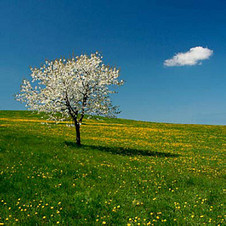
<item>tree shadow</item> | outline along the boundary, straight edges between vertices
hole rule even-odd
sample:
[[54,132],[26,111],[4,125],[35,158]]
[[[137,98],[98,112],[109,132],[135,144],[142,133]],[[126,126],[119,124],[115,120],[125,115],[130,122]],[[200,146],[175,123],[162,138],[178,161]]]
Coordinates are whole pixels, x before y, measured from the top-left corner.
[[155,151],[147,150],[143,150],[130,148],[116,147],[101,146],[89,145],[84,145],[84,144],[79,146],[74,142],[68,141],[63,142],[68,146],[71,147],[78,148],[82,148],[96,150],[107,152],[114,154],[124,155],[129,156],[135,156],[137,155],[142,156],[146,156],[165,157],[177,157],[181,155],[177,154],[169,153]]

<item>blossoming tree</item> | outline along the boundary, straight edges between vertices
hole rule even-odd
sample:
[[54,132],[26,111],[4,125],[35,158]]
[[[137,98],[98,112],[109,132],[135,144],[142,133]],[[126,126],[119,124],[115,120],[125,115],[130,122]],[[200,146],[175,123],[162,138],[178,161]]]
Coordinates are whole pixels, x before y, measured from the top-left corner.
[[51,61],[47,61],[39,68],[31,68],[31,73],[32,81],[24,80],[21,86],[20,93],[16,95],[17,100],[26,103],[26,107],[30,110],[34,110],[40,112],[48,112],[51,119],[60,120],[65,120],[68,116],[71,117],[74,123],[76,131],[76,141],[79,146],[81,144],[80,135],[80,126],[85,114],[92,115],[103,115],[112,117],[119,112],[117,107],[112,105],[110,98],[110,94],[115,93],[112,87],[123,85],[123,81],[118,81],[119,74],[119,70],[114,67],[110,67],[102,63],[102,56],[97,52],[89,56],[85,55],[69,58],[71,59],[58,59]]

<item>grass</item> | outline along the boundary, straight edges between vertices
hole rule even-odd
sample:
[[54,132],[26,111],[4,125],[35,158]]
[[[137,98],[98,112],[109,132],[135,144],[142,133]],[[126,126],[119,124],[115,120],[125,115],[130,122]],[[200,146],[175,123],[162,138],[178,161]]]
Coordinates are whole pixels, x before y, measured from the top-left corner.
[[52,122],[48,123],[39,115],[26,111],[0,111],[0,142],[1,178],[0,222],[9,225],[13,224],[24,225],[40,225],[44,224],[55,225],[103,225],[200,225],[204,224],[213,225],[225,225],[224,193],[225,177],[225,150],[226,126],[184,125],[146,122],[118,119],[85,120],[81,128],[82,147],[75,146],[75,129],[64,123],[56,124]]

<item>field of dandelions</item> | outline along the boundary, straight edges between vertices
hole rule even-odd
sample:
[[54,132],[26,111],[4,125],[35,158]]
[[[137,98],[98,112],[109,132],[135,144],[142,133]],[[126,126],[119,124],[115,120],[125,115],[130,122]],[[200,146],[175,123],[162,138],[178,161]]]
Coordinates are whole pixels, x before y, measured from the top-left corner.
[[81,129],[82,147],[77,147],[75,143],[75,130],[70,121],[62,122],[58,124],[46,120],[45,115],[39,115],[26,111],[0,111],[0,158],[1,162],[0,177],[1,194],[0,201],[0,225],[41,225],[45,224],[54,225],[174,225],[225,225],[225,168],[226,126],[187,125],[156,123],[117,119],[85,119]]

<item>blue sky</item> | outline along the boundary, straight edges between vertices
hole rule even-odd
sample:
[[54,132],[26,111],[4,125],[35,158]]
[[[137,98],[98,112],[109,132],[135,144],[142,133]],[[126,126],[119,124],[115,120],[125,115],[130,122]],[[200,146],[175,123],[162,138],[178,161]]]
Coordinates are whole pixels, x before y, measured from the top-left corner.
[[[226,1],[222,0],[209,1],[205,0],[179,0],[145,0],[136,1],[130,0],[112,1],[108,0],[64,1],[60,0],[44,1],[25,1],[1,0],[0,5],[0,15],[1,19],[0,40],[0,110],[20,110],[25,109],[23,105],[14,100],[13,95],[18,91],[23,78],[29,78],[29,66],[39,66],[46,59],[54,59],[62,56],[69,57],[73,52],[77,55],[98,51],[103,54],[105,63],[121,68],[121,78],[127,80],[125,84],[113,98],[114,103],[119,106],[122,112],[118,117],[141,120],[161,122],[213,124],[226,124]],[[164,61],[171,58],[179,52],[186,52],[193,47],[198,46],[210,49],[214,53],[207,59],[202,61],[202,65],[164,66]]]

